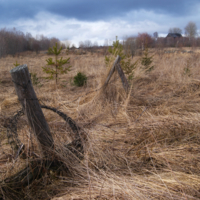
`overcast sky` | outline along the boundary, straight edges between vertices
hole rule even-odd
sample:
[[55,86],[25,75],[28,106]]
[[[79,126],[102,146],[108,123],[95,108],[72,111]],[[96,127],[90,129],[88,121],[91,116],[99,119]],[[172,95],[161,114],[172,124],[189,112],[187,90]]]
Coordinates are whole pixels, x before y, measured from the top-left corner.
[[63,41],[68,40],[78,46],[79,41],[91,40],[93,42],[97,41],[99,45],[103,45],[106,38],[113,41],[117,35],[121,40],[127,36],[135,36],[139,33],[147,32],[152,35],[156,30],[160,36],[165,36],[168,32],[169,28],[178,27],[182,29],[184,34],[184,28],[190,20],[191,21],[195,22],[200,31],[200,0],[0,0],[0,29],[5,28],[15,28],[24,32],[24,33],[29,32],[35,37],[38,33],[48,37],[56,37]]

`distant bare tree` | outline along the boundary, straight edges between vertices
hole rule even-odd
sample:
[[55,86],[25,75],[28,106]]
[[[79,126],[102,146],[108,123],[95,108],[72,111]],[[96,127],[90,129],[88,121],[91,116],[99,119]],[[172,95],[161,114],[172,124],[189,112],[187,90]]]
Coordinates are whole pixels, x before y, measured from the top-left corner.
[[73,43],[71,46],[71,49],[75,49],[76,47],[75,43],[74,45]]
[[85,46],[87,48],[92,47],[92,42],[89,40],[85,40],[84,44],[84,48]]
[[61,45],[59,39],[58,39],[54,37],[53,36],[50,40],[50,46],[51,48],[56,45],[57,42],[58,47],[59,49]]
[[34,40],[33,45],[33,51],[37,52],[35,53],[38,54],[39,53],[41,48],[40,47],[40,42],[38,40]]
[[31,50],[32,48],[32,42],[33,38],[31,34],[32,33],[28,33],[28,31],[25,36],[26,44],[26,50]]
[[52,44],[56,41],[51,42],[51,39],[48,38],[42,35],[42,37],[40,41],[40,45],[42,50],[50,49],[48,48],[53,46],[50,45],[54,45]]
[[0,32],[0,57],[4,56],[6,53],[6,44],[5,39],[1,34]]
[[180,28],[176,27],[172,28],[170,28],[169,31],[169,33],[177,33],[182,34],[182,30]]
[[132,57],[132,59],[135,54],[136,54],[137,46],[137,38],[131,37],[132,38],[128,38],[127,41],[129,42],[130,46],[130,52]]
[[79,48],[84,48],[84,44],[81,40],[79,43]]
[[186,25],[185,30],[186,37],[187,35],[190,39],[195,37],[197,34],[197,27],[195,23],[191,21]]
[[123,42],[123,46],[125,55],[131,55],[132,57],[133,59],[133,57],[136,53],[137,47],[137,38],[135,37],[127,37]]
[[149,48],[152,44],[153,41],[151,36],[147,33],[138,33],[137,42],[137,46],[138,44],[140,49],[141,47],[143,51],[144,49],[145,48]]

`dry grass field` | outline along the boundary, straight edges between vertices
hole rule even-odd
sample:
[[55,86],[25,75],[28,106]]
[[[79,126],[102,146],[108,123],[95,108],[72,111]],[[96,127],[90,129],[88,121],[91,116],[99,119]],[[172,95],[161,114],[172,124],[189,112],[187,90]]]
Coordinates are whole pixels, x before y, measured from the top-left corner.
[[[85,199],[112,200],[129,200],[163,199],[186,200],[200,199],[200,63],[200,50],[196,49],[191,53],[183,52],[167,53],[149,51],[154,54],[153,61],[154,69],[146,74],[140,63],[135,70],[134,79],[130,83],[130,90],[128,94],[125,93],[116,73],[105,89],[101,88],[106,78],[109,69],[106,68],[103,54],[88,53],[83,55],[70,54],[66,55],[64,49],[62,53],[63,58],[70,57],[72,68],[68,74],[59,76],[59,82],[56,86],[54,80],[48,81],[43,78],[47,75],[41,70],[46,63],[46,59],[50,57],[44,52],[38,54],[26,52],[14,57],[9,56],[0,59],[0,176],[1,180],[15,173],[26,165],[32,157],[20,158],[14,161],[12,157],[12,150],[7,141],[6,130],[6,123],[21,107],[18,101],[9,71],[14,67],[13,63],[27,64],[31,73],[37,73],[40,83],[33,86],[39,100],[43,104],[57,108],[75,120],[79,126],[83,128],[88,135],[88,142],[86,146],[86,152],[83,160],[71,162],[66,159],[66,164],[70,170],[69,174],[61,173],[43,177],[40,184],[36,180],[32,185],[24,189],[25,199],[79,200]],[[68,140],[69,131],[65,122],[54,113],[44,110],[44,114],[54,136],[56,145],[60,146]],[[35,148],[35,152],[39,154],[37,147],[31,145],[34,140],[31,136],[29,128],[25,117],[21,117],[19,124],[18,132],[20,139],[26,144],[25,153],[29,151],[28,147]],[[73,78],[79,71],[85,73],[89,79],[84,87],[77,87],[72,84]],[[141,57],[135,56],[132,63]]]

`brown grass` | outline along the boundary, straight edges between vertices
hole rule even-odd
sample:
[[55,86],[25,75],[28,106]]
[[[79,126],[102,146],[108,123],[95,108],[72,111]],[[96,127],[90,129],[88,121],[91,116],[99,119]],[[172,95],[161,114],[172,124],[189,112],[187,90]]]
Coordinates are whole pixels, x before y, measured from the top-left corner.
[[[200,193],[200,113],[200,54],[198,49],[192,54],[187,53],[165,54],[154,55],[154,70],[146,74],[140,65],[135,71],[135,77],[131,84],[131,89],[128,95],[124,93],[119,77],[115,74],[106,89],[101,88],[108,71],[104,63],[104,57],[96,54],[72,55],[67,56],[63,51],[63,57],[71,57],[72,70],[66,75],[60,76],[59,84],[55,86],[54,81],[47,81],[41,78],[46,76],[42,71],[41,67],[45,65],[45,61],[49,56],[41,52],[38,56],[33,53],[28,53],[14,58],[9,56],[0,59],[0,101],[1,111],[0,116],[1,148],[0,173],[2,180],[11,174],[10,169],[14,168],[13,173],[26,163],[20,158],[13,165],[11,157],[12,152],[6,141],[6,135],[5,122],[14,112],[20,108],[9,73],[15,62],[28,65],[30,72],[37,73],[42,86],[34,86],[37,96],[45,104],[58,108],[74,119],[89,134],[88,148],[83,161],[71,163],[66,159],[66,163],[70,170],[70,176],[65,174],[58,174],[50,178],[44,177],[42,186],[36,182],[27,192],[29,199],[52,199],[56,200],[69,199],[79,200],[84,199],[148,199],[200,199]],[[63,142],[69,140],[69,130],[65,123],[53,113],[45,110],[45,116],[52,130],[57,145],[62,153]],[[70,80],[79,71],[84,72],[88,77],[88,82],[83,88],[77,88],[71,84]],[[26,144],[30,143],[29,130],[25,118],[20,120],[19,136]],[[135,57],[133,62],[139,58]]]

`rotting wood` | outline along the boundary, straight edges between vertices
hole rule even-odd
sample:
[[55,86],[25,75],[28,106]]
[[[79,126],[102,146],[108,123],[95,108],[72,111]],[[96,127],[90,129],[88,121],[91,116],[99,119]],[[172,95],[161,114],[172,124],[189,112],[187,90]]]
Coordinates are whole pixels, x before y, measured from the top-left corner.
[[117,55],[117,58],[116,58],[114,63],[110,71],[104,84],[104,86],[105,88],[108,84],[110,79],[115,71],[116,70],[117,70],[122,82],[124,90],[127,92],[128,92],[129,86],[128,82],[120,65],[120,61],[121,59],[119,55]]
[[28,70],[27,65],[22,65],[15,68],[10,71],[17,95],[19,100],[28,119],[28,122],[36,136],[43,150],[44,155],[47,155],[47,150],[53,149],[54,147],[54,143],[53,138],[50,132],[50,130],[43,113],[36,95],[31,82],[30,75]]

